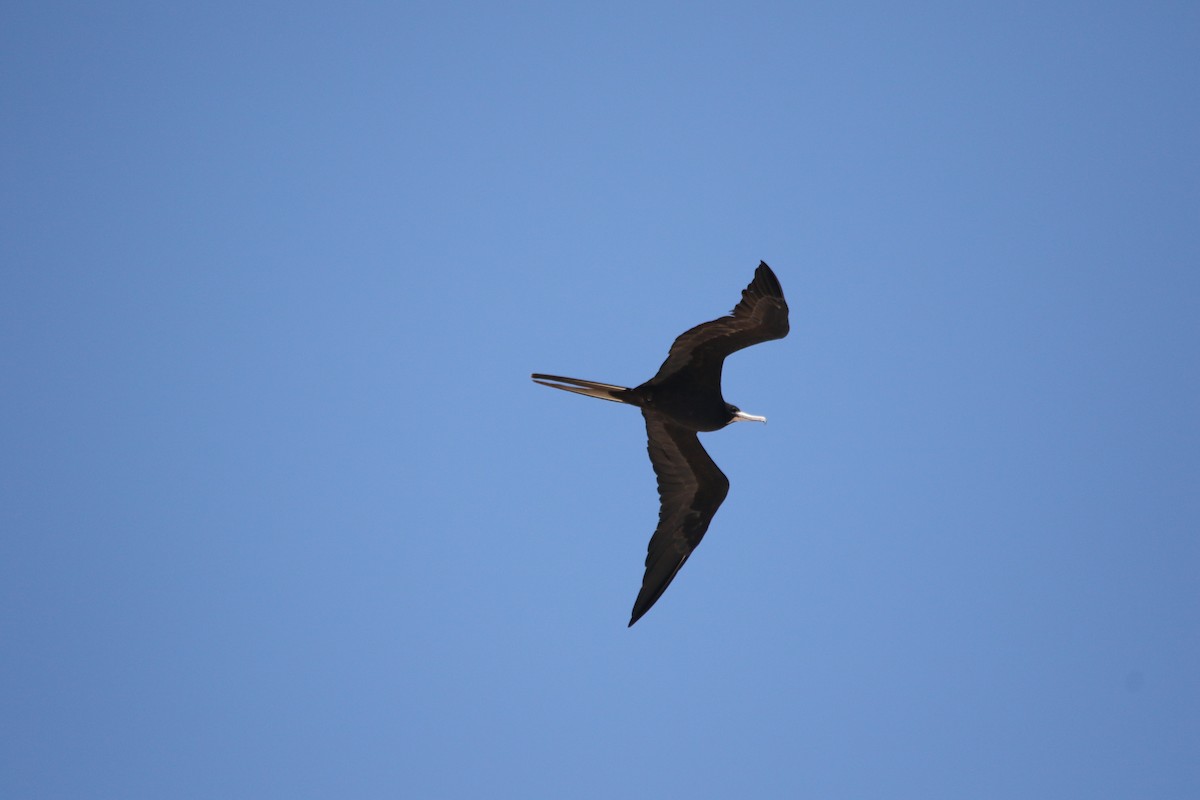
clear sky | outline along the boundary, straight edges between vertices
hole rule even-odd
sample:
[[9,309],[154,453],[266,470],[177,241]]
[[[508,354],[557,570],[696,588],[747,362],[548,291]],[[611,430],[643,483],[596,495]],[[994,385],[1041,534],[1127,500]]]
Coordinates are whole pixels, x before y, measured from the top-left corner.
[[[1200,798],[1200,5],[1191,2],[815,3],[8,3],[0,13],[0,790],[3,798],[1089,798]],[[791,336],[738,353],[725,365],[725,398],[770,423],[736,426],[701,439],[733,485],[706,539],[655,609],[626,629],[658,503],[637,411],[535,386],[534,370],[633,386],[654,374],[677,333],[730,310],[761,258],[777,271],[792,309]]]

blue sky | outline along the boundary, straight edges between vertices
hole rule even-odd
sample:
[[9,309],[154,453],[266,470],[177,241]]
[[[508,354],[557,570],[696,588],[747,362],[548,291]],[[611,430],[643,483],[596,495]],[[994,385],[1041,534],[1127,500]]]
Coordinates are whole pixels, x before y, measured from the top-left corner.
[[[0,354],[0,795],[13,798],[742,797],[887,798],[1200,797],[1200,9],[1192,3],[432,4],[8,4],[0,15]],[[729,311],[761,258],[776,270],[792,307],[792,335],[738,354],[725,365],[726,399],[771,421],[703,437],[733,486],[706,539],[655,609],[626,629],[658,503],[638,413],[533,385],[533,370],[633,385],[653,375],[678,332]]]

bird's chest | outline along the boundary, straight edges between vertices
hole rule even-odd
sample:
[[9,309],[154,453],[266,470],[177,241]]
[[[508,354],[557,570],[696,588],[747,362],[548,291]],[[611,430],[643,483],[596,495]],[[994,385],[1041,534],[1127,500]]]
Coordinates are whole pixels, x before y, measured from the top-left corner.
[[692,391],[681,391],[669,386],[659,386],[644,392],[643,406],[654,410],[667,416],[673,422],[687,429],[702,432],[719,430],[730,422],[730,414],[723,399],[718,395]]

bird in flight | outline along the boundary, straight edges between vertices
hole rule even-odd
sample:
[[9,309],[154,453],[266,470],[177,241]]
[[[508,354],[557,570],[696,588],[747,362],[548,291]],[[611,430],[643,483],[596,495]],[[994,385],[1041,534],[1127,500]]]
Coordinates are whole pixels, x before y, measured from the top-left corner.
[[634,388],[537,373],[531,379],[546,386],[641,408],[648,434],[648,453],[657,478],[660,508],[658,525],[648,545],[643,584],[634,605],[629,626],[633,625],[655,604],[703,538],[714,515],[728,494],[729,481],[699,443],[697,433],[718,430],[738,420],[766,422],[765,417],[748,414],[723,400],[720,380],[724,359],[732,353],[755,344],[785,337],[789,331],[788,308],[778,279],[766,263],[762,261],[731,314],[696,326],[677,337],[656,376]]

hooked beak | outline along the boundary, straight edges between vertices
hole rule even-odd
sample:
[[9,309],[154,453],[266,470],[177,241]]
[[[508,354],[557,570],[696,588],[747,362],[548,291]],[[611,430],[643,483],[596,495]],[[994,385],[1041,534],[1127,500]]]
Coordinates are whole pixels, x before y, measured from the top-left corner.
[[765,416],[752,415],[738,410],[734,415],[733,421],[750,421],[761,422],[765,424],[767,420]]

